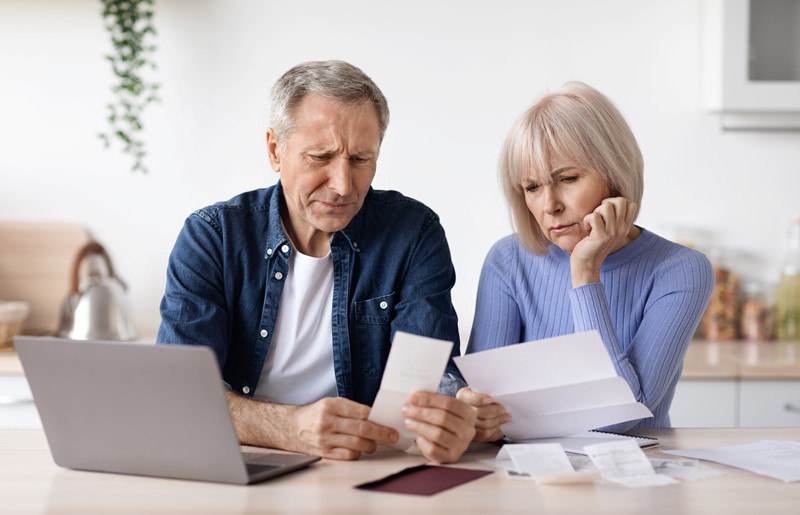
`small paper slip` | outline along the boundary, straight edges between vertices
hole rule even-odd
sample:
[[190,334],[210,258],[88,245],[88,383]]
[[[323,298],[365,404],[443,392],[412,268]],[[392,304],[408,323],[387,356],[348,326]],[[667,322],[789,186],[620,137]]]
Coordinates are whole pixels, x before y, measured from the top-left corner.
[[413,449],[416,437],[414,433],[405,428],[401,408],[409,399],[410,394],[416,391],[424,391],[435,392],[441,380],[453,347],[453,342],[408,334],[396,331],[378,393],[367,420],[396,429],[400,434],[400,440],[393,446],[405,450]]
[[622,441],[596,444],[585,447],[586,453],[601,473],[604,479],[630,487],[657,486],[679,483],[675,479],[661,474],[656,474],[649,460],[639,446],[632,439]]
[[512,416],[512,421],[502,426],[503,433],[513,441],[566,436],[617,423],[653,417],[648,408],[636,401],[627,383],[617,375],[612,362],[597,331],[590,331],[498,348],[454,358],[467,383],[478,392],[489,394],[498,402],[504,405]]
[[649,459],[656,473],[684,480],[694,480],[721,476],[726,474],[722,471],[701,466],[697,460],[685,459]]
[[745,444],[724,446],[709,448],[662,451],[667,454],[711,461],[774,478],[787,482],[795,482],[800,481],[800,442],[794,441],[770,440],[765,440],[758,442]]
[[557,484],[593,482],[599,475],[595,472],[576,472],[560,444],[552,443],[550,444],[505,444],[498,453],[496,459],[499,462],[510,460],[513,467],[509,472],[509,477],[533,479],[542,484]]

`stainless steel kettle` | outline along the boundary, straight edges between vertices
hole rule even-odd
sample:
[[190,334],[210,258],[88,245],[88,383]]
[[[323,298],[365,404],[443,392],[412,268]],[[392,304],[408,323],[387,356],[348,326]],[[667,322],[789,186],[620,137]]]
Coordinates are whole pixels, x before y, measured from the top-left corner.
[[[105,249],[98,242],[89,242],[79,250],[74,260],[71,272],[70,289],[63,305],[58,333],[62,337],[80,340],[96,339],[105,340],[134,340],[137,336],[130,307],[125,294],[127,287],[123,281],[115,275],[111,261]],[[81,263],[86,260],[86,277],[80,280]]]

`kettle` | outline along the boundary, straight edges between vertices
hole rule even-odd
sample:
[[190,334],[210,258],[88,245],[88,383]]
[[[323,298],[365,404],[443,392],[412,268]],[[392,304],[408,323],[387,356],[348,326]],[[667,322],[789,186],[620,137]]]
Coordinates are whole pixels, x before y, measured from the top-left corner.
[[[134,340],[137,336],[130,309],[125,293],[127,287],[123,281],[115,275],[111,261],[106,251],[99,243],[92,241],[83,246],[77,253],[72,266],[69,291],[63,305],[58,333],[61,337],[79,340]],[[83,260],[87,260],[87,273],[83,280],[78,279]]]

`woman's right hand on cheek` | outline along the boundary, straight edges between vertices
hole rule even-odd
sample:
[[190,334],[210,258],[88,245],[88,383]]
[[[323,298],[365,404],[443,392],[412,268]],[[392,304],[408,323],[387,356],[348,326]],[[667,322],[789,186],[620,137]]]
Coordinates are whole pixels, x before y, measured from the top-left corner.
[[600,270],[606,257],[626,245],[628,240],[638,208],[636,203],[624,197],[605,198],[594,211],[584,217],[583,224],[587,236],[576,245],[571,255],[570,260],[572,272],[573,288],[586,284],[599,281]]
[[475,424],[476,434],[473,441],[478,442],[493,442],[502,439],[504,436],[500,426],[511,420],[511,415],[506,411],[504,406],[494,401],[491,396],[477,392],[468,386],[458,390],[456,398],[472,406],[476,411],[476,422]]

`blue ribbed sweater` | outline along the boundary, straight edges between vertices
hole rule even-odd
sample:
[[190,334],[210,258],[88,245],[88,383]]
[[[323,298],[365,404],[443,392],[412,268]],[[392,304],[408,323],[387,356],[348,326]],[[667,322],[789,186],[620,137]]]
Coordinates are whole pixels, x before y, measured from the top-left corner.
[[492,247],[483,266],[478,291],[475,316],[467,352],[475,352],[517,343],[590,330],[598,330],[619,375],[627,381],[635,397],[653,412],[653,418],[619,424],[604,429],[622,431],[637,427],[670,427],[669,409],[682,368],[685,351],[709,300],[714,284],[714,273],[708,260],[702,253],[669,241],[643,228],[640,234],[633,242],[606,258],[601,269],[601,281],[572,289],[568,254],[551,243],[547,256],[537,256],[526,250],[514,234],[503,238]]

